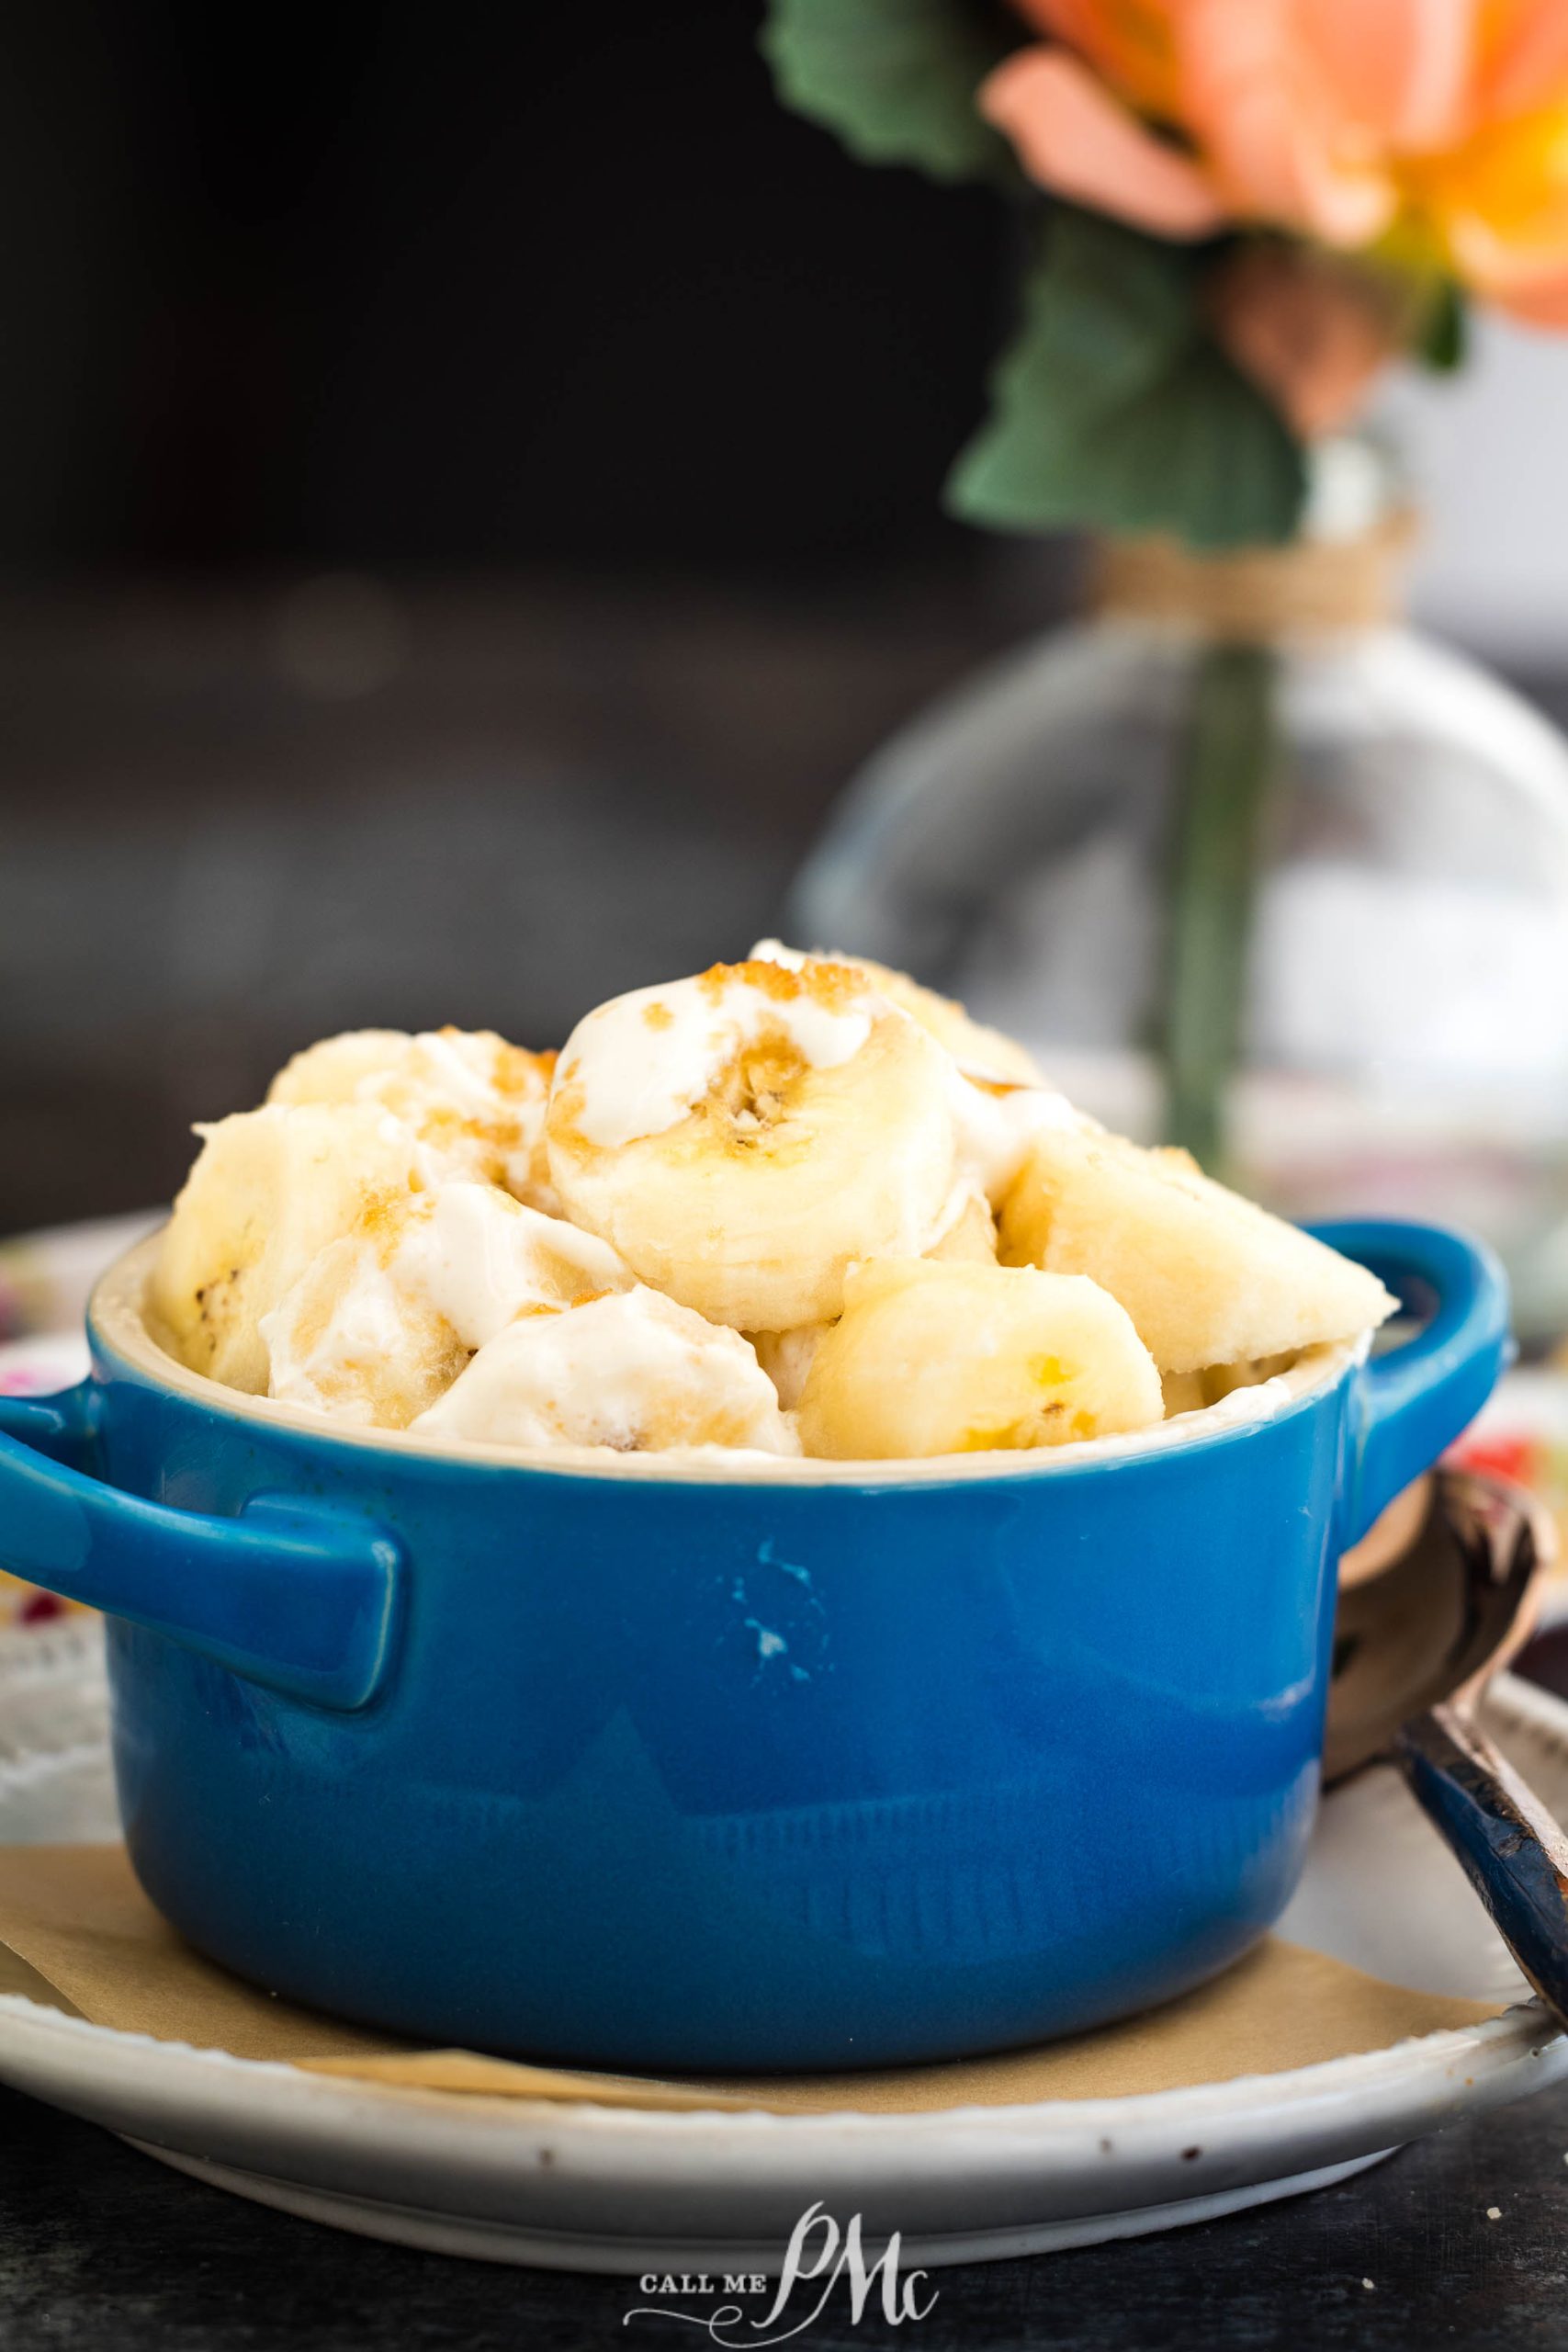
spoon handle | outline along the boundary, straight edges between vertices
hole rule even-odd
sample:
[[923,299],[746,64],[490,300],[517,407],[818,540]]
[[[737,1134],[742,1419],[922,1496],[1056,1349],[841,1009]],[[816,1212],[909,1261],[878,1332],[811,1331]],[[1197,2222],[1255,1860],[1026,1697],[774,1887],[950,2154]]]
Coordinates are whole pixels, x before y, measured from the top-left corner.
[[1414,1794],[1464,1869],[1513,1957],[1560,2027],[1568,2031],[1568,1837],[1539,1798],[1468,1716],[1449,1704],[1440,1704],[1402,1726],[1393,1748]]

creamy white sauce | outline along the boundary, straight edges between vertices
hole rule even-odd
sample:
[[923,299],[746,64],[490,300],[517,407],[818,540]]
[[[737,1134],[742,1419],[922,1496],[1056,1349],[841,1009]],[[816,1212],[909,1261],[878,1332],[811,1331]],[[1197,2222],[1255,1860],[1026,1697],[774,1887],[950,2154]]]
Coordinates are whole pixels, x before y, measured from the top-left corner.
[[772,963],[786,969],[799,972],[810,962],[821,959],[789,946],[778,939],[768,937],[756,942],[750,951],[748,960]]
[[559,1308],[601,1292],[626,1289],[634,1278],[616,1252],[593,1236],[519,1204],[496,1186],[452,1181],[405,1204],[390,1249],[363,1236],[344,1238],[320,1253],[260,1327],[270,1354],[269,1392],[274,1397],[365,1422],[372,1420],[371,1388],[415,1396],[423,1367],[446,1348],[480,1349],[530,1306]]
[[949,1095],[954,1121],[959,1170],[979,1183],[993,1206],[998,1205],[1021,1171],[1033,1139],[1047,1130],[1081,1126],[1085,1122],[1066,1096],[1043,1087],[1014,1085],[998,1093],[975,1084],[955,1064],[949,1083]]
[[634,1278],[611,1245],[566,1223],[517,1203],[493,1186],[456,1182],[443,1186],[412,1211],[389,1265],[394,1282],[423,1298],[451,1325],[464,1347],[480,1349],[529,1304],[562,1305],[587,1293],[626,1288]]
[[851,1060],[864,1046],[882,1001],[870,991],[843,1008],[829,1008],[808,995],[779,999],[738,975],[716,989],[694,978],[630,992],[594,1010],[574,1030],[557,1066],[556,1089],[573,1082],[581,1089],[582,1105],[575,1123],[588,1142],[610,1149],[667,1130],[683,1119],[738,1054],[766,1034],[781,1032],[812,1069],[834,1069]]
[[412,1088],[474,1120],[491,1122],[514,1114],[517,1101],[503,1094],[494,1082],[496,1050],[488,1039],[468,1033],[447,1035],[437,1033],[416,1033],[407,1077]]
[[[365,1372],[367,1366],[405,1366],[412,1372],[415,1350],[406,1299],[367,1241],[344,1238],[329,1246],[275,1309],[261,1319],[260,1329],[269,1354],[269,1395],[279,1401],[306,1407],[362,1426],[376,1426],[376,1406]],[[309,1340],[306,1303],[323,1282],[334,1294],[331,1315]]]
[[415,1431],[475,1442],[541,1447],[597,1446],[623,1453],[718,1442],[782,1455],[798,1452],[797,1442],[751,1347],[735,1331],[716,1326],[649,1288],[640,1287],[564,1311],[523,1317],[483,1345],[445,1396],[411,1425]]

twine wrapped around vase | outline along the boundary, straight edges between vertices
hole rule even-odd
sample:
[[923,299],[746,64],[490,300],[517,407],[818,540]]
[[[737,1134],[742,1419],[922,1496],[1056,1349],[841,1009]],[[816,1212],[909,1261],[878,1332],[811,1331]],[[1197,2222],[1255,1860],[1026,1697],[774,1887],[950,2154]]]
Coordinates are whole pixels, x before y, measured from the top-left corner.
[[1348,538],[1306,538],[1282,548],[1257,547],[1222,554],[1201,554],[1164,537],[1111,538],[1096,545],[1089,582],[1090,602],[1099,613],[1179,625],[1212,639],[1239,643],[1271,643],[1303,633],[1345,631],[1387,625],[1401,614],[1403,571],[1416,533],[1416,511],[1401,505],[1387,511],[1371,529]]

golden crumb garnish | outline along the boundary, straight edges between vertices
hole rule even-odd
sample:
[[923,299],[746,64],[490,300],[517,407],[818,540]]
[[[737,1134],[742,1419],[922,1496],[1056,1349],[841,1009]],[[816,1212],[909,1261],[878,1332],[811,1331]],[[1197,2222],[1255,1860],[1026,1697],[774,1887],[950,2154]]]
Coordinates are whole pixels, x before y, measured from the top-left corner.
[[550,1130],[557,1143],[573,1152],[584,1152],[592,1148],[581,1125],[587,1107],[587,1093],[573,1064],[568,1066],[565,1074],[554,1086],[549,1114]]
[[547,1082],[555,1058],[551,1053],[547,1066],[545,1057],[499,1038],[494,1041],[496,1048],[492,1081],[498,1091],[506,1095],[536,1096]]
[[674,1014],[666,1003],[657,1001],[644,1007],[643,1018],[647,1026],[655,1031],[669,1030],[674,1023]]
[[861,1001],[868,992],[865,976],[855,967],[826,961],[811,961],[795,969],[760,959],[730,966],[716,965],[699,977],[699,987],[716,1004],[732,983],[738,982],[779,1003],[795,1002],[805,997],[830,1012],[841,1012]]
[[404,1196],[384,1190],[378,1190],[368,1193],[356,1223],[360,1235],[379,1249],[399,1239],[407,1213]]

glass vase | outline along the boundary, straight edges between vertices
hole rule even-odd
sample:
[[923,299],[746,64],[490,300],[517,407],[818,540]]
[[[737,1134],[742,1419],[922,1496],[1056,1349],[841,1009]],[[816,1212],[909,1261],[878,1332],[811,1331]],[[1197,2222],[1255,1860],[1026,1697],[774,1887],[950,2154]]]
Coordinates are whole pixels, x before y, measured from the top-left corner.
[[1186,1143],[1206,1166],[1294,1218],[1392,1211],[1462,1223],[1494,1239],[1515,1275],[1520,1330],[1538,1339],[1568,1325],[1568,746],[1503,683],[1403,622],[1398,591],[1408,517],[1388,499],[1352,530],[1321,529],[1292,548],[1206,560],[1158,542],[1101,548],[1093,616],[1008,656],[918,717],[873,758],[844,798],[794,894],[793,935],[906,967],[1026,1040],[1073,1099],[1122,1132]]

